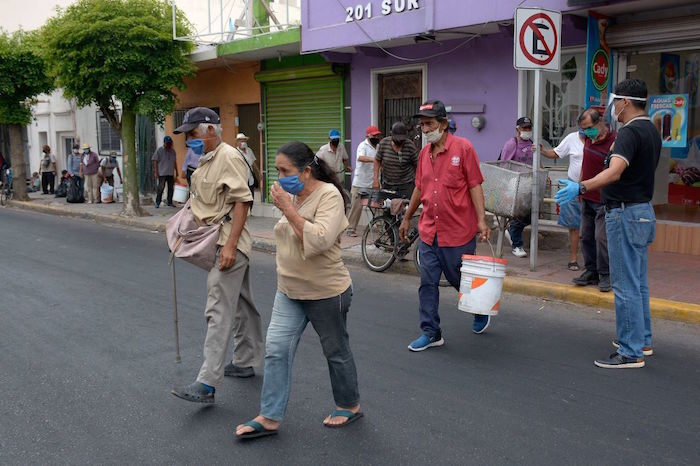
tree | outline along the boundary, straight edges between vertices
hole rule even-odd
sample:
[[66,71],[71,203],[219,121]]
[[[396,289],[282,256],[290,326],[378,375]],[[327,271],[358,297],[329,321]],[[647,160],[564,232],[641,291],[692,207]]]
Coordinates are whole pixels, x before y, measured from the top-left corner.
[[[125,197],[123,215],[147,215],[140,206],[135,144],[135,122],[137,114],[148,115],[160,124],[175,108],[176,100],[175,89],[184,89],[184,77],[194,76],[194,66],[186,56],[193,50],[193,43],[173,40],[173,16],[171,7],[166,0],[79,0],[49,20],[42,29],[45,56],[59,86],[63,87],[65,96],[74,98],[81,107],[95,103],[114,129],[121,134],[125,179]],[[190,34],[190,25],[181,11],[176,9],[175,18],[177,35],[182,36]]]
[[9,124],[10,154],[10,159],[13,171],[13,185],[14,197],[19,200],[28,200],[26,185],[26,170],[22,132],[24,126],[30,123],[32,118],[31,105],[34,98],[40,94],[53,90],[53,81],[48,75],[45,63],[38,52],[36,33],[18,31],[10,35],[0,31],[0,124]]

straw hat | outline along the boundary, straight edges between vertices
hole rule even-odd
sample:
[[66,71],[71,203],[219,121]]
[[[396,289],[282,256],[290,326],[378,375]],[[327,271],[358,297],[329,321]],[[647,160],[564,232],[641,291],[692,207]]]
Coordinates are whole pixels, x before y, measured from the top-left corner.
[[243,133],[238,133],[236,137],[237,140],[247,140],[250,138]]

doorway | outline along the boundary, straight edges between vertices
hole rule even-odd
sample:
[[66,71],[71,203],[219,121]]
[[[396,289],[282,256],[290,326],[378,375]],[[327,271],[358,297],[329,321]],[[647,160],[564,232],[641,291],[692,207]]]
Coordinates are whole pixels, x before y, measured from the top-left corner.
[[423,94],[423,72],[419,70],[409,70],[411,71],[389,72],[377,74],[377,123],[382,134],[388,135],[393,124],[400,121],[406,125],[409,131],[409,137],[415,141],[419,136],[416,119],[412,117],[418,110],[422,102]]
[[[260,106],[257,104],[245,104],[237,106],[238,122],[238,132],[243,133],[249,138],[248,145],[256,156],[256,163],[261,164],[262,158],[260,148],[261,147],[260,134],[258,127],[260,120]],[[262,166],[260,165],[259,167],[262,174]]]

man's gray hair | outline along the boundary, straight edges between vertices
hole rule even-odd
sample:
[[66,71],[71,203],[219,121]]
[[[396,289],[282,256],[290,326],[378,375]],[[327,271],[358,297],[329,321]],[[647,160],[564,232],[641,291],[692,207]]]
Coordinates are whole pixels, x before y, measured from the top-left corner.
[[206,134],[208,130],[208,127],[211,126],[214,128],[216,136],[220,138],[222,134],[222,129],[220,124],[206,123],[200,123],[198,127],[199,131],[204,134]]

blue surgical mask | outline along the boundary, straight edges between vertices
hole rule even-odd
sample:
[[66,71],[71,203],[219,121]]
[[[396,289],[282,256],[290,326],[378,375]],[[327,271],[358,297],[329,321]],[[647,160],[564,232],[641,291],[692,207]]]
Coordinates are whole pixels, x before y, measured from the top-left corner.
[[197,138],[195,139],[191,139],[186,141],[186,146],[192,149],[195,154],[198,155],[202,155],[204,150],[204,146],[203,141],[202,139]]
[[294,175],[292,176],[282,177],[277,180],[282,189],[289,193],[293,195],[298,195],[304,189],[305,183],[300,181],[299,175]]

